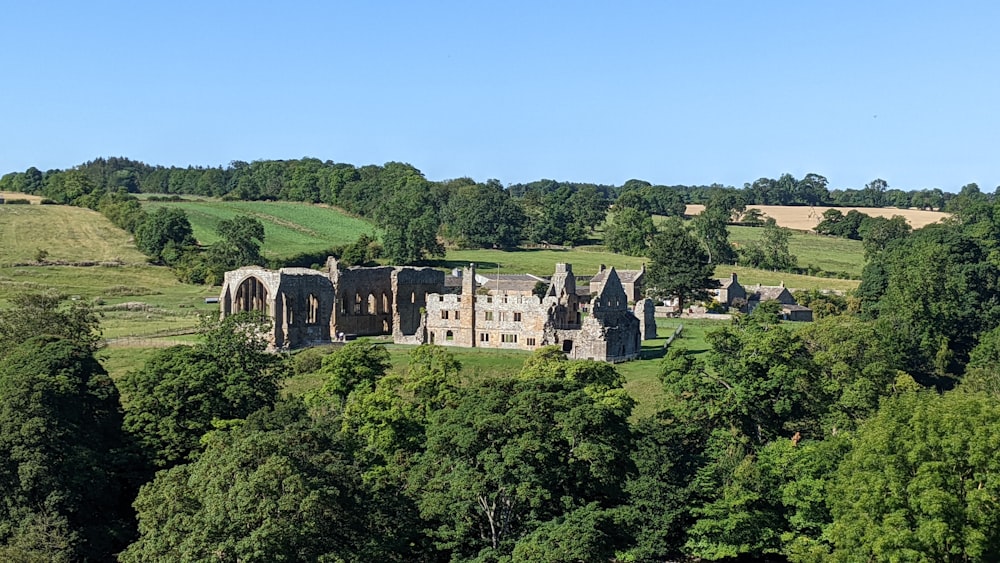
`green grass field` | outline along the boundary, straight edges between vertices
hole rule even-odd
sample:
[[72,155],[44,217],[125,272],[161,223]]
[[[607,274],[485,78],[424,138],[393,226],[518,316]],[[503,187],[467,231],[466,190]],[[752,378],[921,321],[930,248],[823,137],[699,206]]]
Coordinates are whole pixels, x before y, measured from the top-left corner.
[[10,295],[25,292],[54,292],[93,304],[102,318],[102,327],[105,338],[141,337],[152,338],[192,331],[198,326],[200,315],[218,315],[218,305],[204,303],[205,297],[218,297],[219,288],[181,284],[167,268],[148,265],[128,266],[94,266],[90,267],[58,266],[0,267],[0,306],[5,306]]
[[261,221],[265,230],[265,240],[262,252],[267,258],[286,258],[303,252],[317,252],[355,241],[361,234],[380,235],[372,224],[329,207],[292,202],[267,202],[207,201],[166,202],[144,202],[143,206],[149,211],[164,206],[177,207],[185,211],[191,224],[196,239],[204,246],[218,241],[216,229],[220,221],[230,219],[238,215],[249,215]]
[[[190,332],[197,328],[201,314],[216,315],[218,306],[204,303],[205,297],[218,297],[219,288],[181,284],[169,269],[148,264],[145,257],[136,250],[128,234],[114,226],[97,212],[76,207],[52,205],[0,206],[0,232],[3,236],[0,248],[0,307],[6,306],[13,294],[29,292],[52,292],[92,304],[100,315],[105,338],[160,339]],[[48,250],[48,260],[75,263],[125,262],[125,265],[71,266],[67,265],[15,266],[11,264],[33,262],[39,248]]]
[[[804,268],[813,265],[829,272],[842,272],[856,279],[860,278],[864,262],[864,255],[861,242],[837,237],[831,237],[809,232],[793,231],[789,241],[789,251],[798,258],[799,267]],[[749,243],[760,240],[763,230],[762,228],[739,226],[729,226],[730,240],[739,247],[745,246]]]

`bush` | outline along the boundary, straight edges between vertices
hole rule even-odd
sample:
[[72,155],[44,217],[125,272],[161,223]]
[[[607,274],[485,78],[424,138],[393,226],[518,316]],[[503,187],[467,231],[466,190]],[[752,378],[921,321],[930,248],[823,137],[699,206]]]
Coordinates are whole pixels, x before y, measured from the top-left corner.
[[6,205],[30,205],[30,200],[22,198],[16,198],[14,199],[6,199],[5,202]]

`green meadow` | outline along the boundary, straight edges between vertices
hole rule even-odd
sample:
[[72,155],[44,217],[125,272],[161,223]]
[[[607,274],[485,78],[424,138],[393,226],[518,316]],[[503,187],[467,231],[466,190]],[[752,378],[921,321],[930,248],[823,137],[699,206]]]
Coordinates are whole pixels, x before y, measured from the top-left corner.
[[238,215],[249,215],[261,221],[265,231],[265,240],[262,251],[266,258],[286,258],[302,253],[318,252],[337,246],[353,242],[362,234],[379,236],[378,230],[370,223],[330,207],[292,202],[206,201],[173,202],[146,201],[142,204],[147,211],[166,206],[179,208],[185,211],[192,226],[195,237],[201,245],[209,245],[219,240],[216,230],[220,221],[231,219]]
[[[813,232],[793,231],[789,241],[789,252],[797,257],[799,268],[805,268],[811,265],[832,273],[842,273],[854,279],[860,279],[864,262],[864,254],[861,241],[822,235]],[[738,247],[744,247],[749,243],[759,241],[763,232],[763,228],[740,226],[729,226],[730,240]]]
[[0,205],[0,267],[35,261],[39,250],[46,251],[48,260],[67,262],[96,261],[119,261],[129,263],[144,263],[147,258],[135,248],[128,233],[116,227],[98,212],[83,208],[54,205]]

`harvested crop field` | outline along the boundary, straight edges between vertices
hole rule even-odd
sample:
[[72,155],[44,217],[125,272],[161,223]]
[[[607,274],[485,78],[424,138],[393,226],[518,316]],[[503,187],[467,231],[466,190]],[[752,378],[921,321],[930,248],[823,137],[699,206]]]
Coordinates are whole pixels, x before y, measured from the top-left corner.
[[[822,219],[823,213],[830,209],[837,209],[845,214],[852,209],[871,216],[881,216],[889,218],[896,215],[902,215],[914,229],[923,227],[929,224],[938,222],[950,216],[950,213],[912,209],[857,207],[783,206],[753,205],[747,207],[761,210],[766,216],[774,218],[779,226],[800,230],[812,230]],[[704,209],[704,205],[688,205],[686,209],[686,215],[697,215]]]

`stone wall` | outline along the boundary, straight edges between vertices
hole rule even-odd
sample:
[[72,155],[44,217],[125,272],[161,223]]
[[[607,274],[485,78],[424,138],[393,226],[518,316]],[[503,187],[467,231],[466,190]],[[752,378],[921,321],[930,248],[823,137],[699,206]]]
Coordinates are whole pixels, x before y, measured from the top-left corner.
[[254,266],[226,272],[220,299],[220,309],[222,318],[244,311],[259,311],[268,317],[272,324],[266,337],[273,348],[300,347],[329,341],[331,317],[333,310],[333,287],[328,277],[322,273],[302,268],[288,268],[274,271]]
[[655,307],[654,302],[650,299],[641,299],[636,304],[634,308],[634,313],[640,324],[639,328],[642,340],[657,339],[657,328],[655,320]]
[[300,347],[329,341],[339,333],[355,336],[392,334],[396,343],[417,344],[428,342],[449,346],[531,350],[551,344],[561,345],[570,358],[619,361],[637,357],[640,350],[640,321],[627,306],[627,298],[613,268],[589,316],[583,319],[570,264],[558,264],[547,296],[541,299],[533,295],[476,295],[475,266],[465,269],[461,296],[445,291],[444,273],[430,268],[386,267],[340,269],[335,259],[328,260],[326,273],[297,267],[275,271],[254,267],[227,272],[220,300],[222,317],[246,310],[259,310],[274,321],[268,338],[274,348]]
[[393,293],[397,296],[396,305],[392,312],[393,317],[390,331],[397,343],[420,343],[425,341],[424,312],[427,306],[428,294],[442,292],[444,288],[444,273],[432,268],[399,267],[394,269],[391,278],[391,286]]

